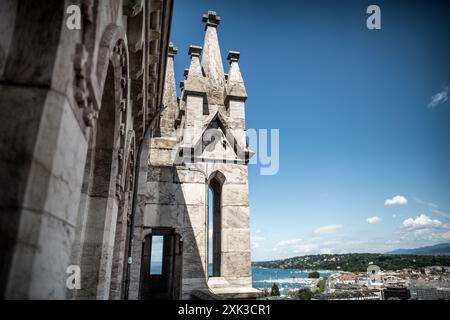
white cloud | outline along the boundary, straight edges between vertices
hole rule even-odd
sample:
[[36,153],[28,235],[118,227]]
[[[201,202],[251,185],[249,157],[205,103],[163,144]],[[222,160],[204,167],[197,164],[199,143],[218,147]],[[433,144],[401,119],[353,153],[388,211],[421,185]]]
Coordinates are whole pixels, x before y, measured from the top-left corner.
[[252,233],[251,236],[251,243],[252,249],[255,249],[260,247],[262,242],[265,240],[265,237],[261,235],[262,233],[263,232],[259,229],[254,232],[256,233]]
[[366,219],[367,222],[371,224],[375,224],[381,222],[382,219],[381,218],[377,216],[372,216],[374,217],[370,217]]
[[317,246],[313,244],[306,243],[304,244],[299,244],[294,247],[292,251],[293,253],[298,254],[308,254],[312,253],[317,250]]
[[314,240],[307,241],[300,239],[292,239],[290,240],[283,240],[278,242],[273,249],[273,251],[280,251],[287,252],[291,255],[302,255],[319,253],[323,253],[327,252],[331,250],[328,246],[335,244],[331,242],[326,243],[321,241]]
[[450,214],[447,212],[440,210],[438,205],[434,203],[430,202],[426,202],[418,198],[414,198],[414,199],[417,203],[428,207],[428,210],[433,213],[444,217],[448,219],[450,219]]
[[450,237],[450,225],[442,222],[436,219],[434,219],[424,214],[415,217],[411,217],[403,221],[400,230],[397,231],[398,237],[397,239],[388,241],[388,244],[396,243],[401,244],[402,247],[418,247],[433,244],[437,242],[447,241]]
[[415,197],[414,200],[419,204],[427,206],[431,208],[438,208],[438,205],[434,203],[430,202],[426,202],[422,200],[419,198]]
[[253,242],[252,240],[251,247],[252,249],[256,249],[260,247],[260,243],[256,242]]
[[339,224],[335,224],[337,225],[329,225],[318,228],[314,231],[314,233],[319,234],[327,234],[334,233],[338,231],[342,228],[343,228],[343,225]]
[[430,228],[426,229],[420,229],[412,231],[413,238],[416,242],[418,240],[422,241],[437,242],[443,241],[449,239],[445,237],[447,237],[449,232],[441,232],[443,231],[439,229],[435,229]]
[[287,240],[282,240],[280,241],[274,246],[273,251],[286,251],[291,253],[292,254],[305,254],[310,253],[317,249],[317,245],[314,243],[308,243],[308,242],[301,239],[291,239]]
[[442,216],[448,218],[450,218],[450,214],[440,210],[436,209],[431,209],[430,211],[434,213]]
[[407,198],[403,196],[398,195],[396,196],[395,196],[391,199],[387,199],[384,204],[387,206],[400,205],[406,205],[408,202]]
[[289,246],[298,244],[302,242],[302,239],[294,239],[292,240],[283,240],[278,242],[277,245],[279,247]]
[[396,214],[393,214],[392,217],[393,218],[395,219],[397,216]]
[[415,230],[431,228],[438,228],[443,226],[442,222],[438,220],[434,220],[424,214],[421,214],[421,215],[415,218],[416,219],[410,218],[409,218],[403,221],[403,227],[404,227],[410,230]]
[[292,239],[279,241],[272,249],[273,252],[277,252],[277,256],[289,257],[301,255],[316,254],[329,254],[334,253],[357,252],[364,252],[377,251],[368,249],[369,242],[367,241],[355,240],[340,236],[332,235],[333,238],[323,237],[310,237],[306,239]]
[[443,104],[448,101],[449,86],[445,86],[442,91],[441,91],[437,93],[431,97],[431,100],[428,105],[429,108],[434,108],[441,104]]
[[446,232],[441,235],[442,239],[447,240],[449,240],[450,238],[450,231],[448,231]]

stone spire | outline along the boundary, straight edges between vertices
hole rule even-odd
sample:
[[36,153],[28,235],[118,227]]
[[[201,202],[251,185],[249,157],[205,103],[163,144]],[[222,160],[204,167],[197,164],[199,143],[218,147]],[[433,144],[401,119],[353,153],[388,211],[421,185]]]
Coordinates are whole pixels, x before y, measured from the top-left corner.
[[165,76],[165,80],[163,96],[163,105],[167,107],[164,111],[161,116],[160,125],[160,130],[161,136],[170,136],[174,130],[175,122],[175,115],[177,111],[178,106],[176,92],[176,84],[174,70],[174,57],[177,53],[177,48],[170,42],[168,50],[168,57],[166,67]]
[[244,101],[247,99],[247,94],[243,79],[240,70],[238,62],[240,56],[240,52],[234,51],[229,51],[227,59],[230,63],[230,67],[227,79],[226,88],[226,93],[225,102],[227,105],[230,99]]
[[204,47],[202,59],[202,66],[207,79],[207,91],[208,103],[211,104],[223,105],[224,101],[224,93],[225,83],[224,70],[220,50],[217,32],[217,27],[222,19],[213,11],[207,11],[209,12],[203,15],[202,20],[205,24],[205,34]]
[[202,47],[198,46],[191,45],[189,48],[189,54],[191,58],[190,66],[187,72],[185,70],[185,75],[186,79],[184,82],[183,99],[185,99],[187,94],[191,93],[204,95],[206,93],[205,86],[205,79],[203,75],[202,69],[199,58],[202,51]]

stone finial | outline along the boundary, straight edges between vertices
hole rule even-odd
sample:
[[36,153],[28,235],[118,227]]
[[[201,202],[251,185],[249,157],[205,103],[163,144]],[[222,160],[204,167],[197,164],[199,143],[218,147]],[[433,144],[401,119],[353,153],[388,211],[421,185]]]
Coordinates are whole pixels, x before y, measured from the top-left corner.
[[230,99],[233,100],[245,101],[247,98],[247,94],[241,72],[239,66],[238,61],[241,54],[237,51],[229,51],[227,58],[230,62],[230,68],[228,73],[228,77],[226,79],[225,102],[226,106],[229,103]]
[[184,73],[183,74],[185,79],[187,79],[189,73],[189,69],[187,67],[185,70],[184,68]]
[[[204,41],[201,65],[203,69],[206,79],[206,84],[208,103],[212,105],[224,105],[224,92],[225,84],[224,71],[218,37],[216,25],[219,23],[220,19],[215,12],[210,11],[203,16],[203,20],[206,24]],[[214,27],[207,27],[212,26]]]
[[174,69],[174,57],[177,52],[177,48],[174,47],[173,43],[170,43],[168,47],[168,57],[166,67],[165,76],[165,80],[163,94],[163,105],[167,106],[166,110],[161,114],[160,123],[160,132],[161,136],[171,136],[173,133],[175,122],[175,114],[177,107],[176,85]]
[[227,60],[231,62],[238,62],[240,56],[240,52],[236,51],[229,51],[228,55],[227,56]]
[[193,45],[192,44],[189,48],[189,55],[192,57],[198,57],[200,56],[202,51],[202,47]]
[[217,27],[220,23],[221,19],[221,17],[217,15],[215,11],[209,11],[205,14],[203,14],[202,19],[202,23],[203,21],[206,25],[205,28],[209,26],[213,27]]
[[188,72],[185,71],[186,80],[183,81],[184,85],[183,96],[183,100],[185,99],[186,95],[190,93],[201,94],[205,94],[205,86],[203,73],[199,58],[202,52],[202,47],[193,45],[189,46],[189,54],[191,58],[190,66]]
[[169,43],[168,51],[168,55],[169,57],[173,57],[178,53],[178,49],[175,47],[174,46],[172,42]]

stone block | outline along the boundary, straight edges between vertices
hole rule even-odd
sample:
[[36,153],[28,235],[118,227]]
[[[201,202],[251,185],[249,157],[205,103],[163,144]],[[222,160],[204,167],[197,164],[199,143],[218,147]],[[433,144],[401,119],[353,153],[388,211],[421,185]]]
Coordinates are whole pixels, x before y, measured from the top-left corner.
[[187,183],[197,183],[204,184],[206,180],[205,175],[203,170],[193,167],[186,168],[180,167],[176,170],[175,176],[175,180],[176,182]]
[[228,276],[227,279],[231,286],[236,287],[252,287],[252,277],[250,276],[239,277],[239,276],[236,277]]
[[229,106],[229,115],[231,119],[236,120],[240,119],[245,121],[245,103],[241,101],[231,100],[230,99]]
[[187,205],[187,215],[185,215],[184,227],[199,228],[204,228],[204,227],[206,223],[207,214],[206,207],[203,203],[199,205]]
[[206,269],[206,240],[205,233],[204,229],[196,229],[186,228],[181,230],[181,234],[183,243],[183,277],[190,278],[205,278],[207,274]]
[[179,183],[157,182],[147,182],[147,204],[174,204],[199,205],[205,203],[206,189],[204,184],[191,183],[177,184]]
[[144,226],[149,227],[184,227],[185,216],[187,215],[187,207],[184,205],[154,204],[147,204],[146,207],[144,217]]
[[192,299],[191,294],[192,291],[200,289],[205,289],[207,288],[206,279],[205,277],[202,277],[198,278],[184,278],[182,281],[182,299]]
[[222,253],[222,267],[221,271],[222,275],[226,278],[231,277],[235,277],[238,275],[242,277],[251,277],[251,255],[250,250],[246,252],[226,252]]
[[202,96],[188,95],[186,103],[186,127],[193,127],[200,128],[202,124],[204,118],[203,113],[203,107],[204,99]]
[[175,180],[175,168],[171,166],[149,166],[148,170],[148,174],[147,181],[152,182],[174,182]]
[[225,183],[222,190],[222,205],[225,206],[229,205],[242,206],[249,206],[248,192],[248,188],[246,184],[237,184]]
[[222,229],[222,250],[225,252],[239,252],[250,251],[251,248],[250,243],[250,229]]
[[160,148],[154,148],[150,150],[149,161],[150,165],[159,166],[169,165],[172,164],[175,158],[176,149]]
[[249,228],[249,206],[233,206],[226,205],[222,207],[222,228]]
[[[81,189],[87,150],[87,142],[67,101],[60,95],[50,92],[47,97],[39,132],[37,138],[33,164],[30,171],[29,186],[30,193],[24,198],[24,207],[38,209],[39,204],[43,205],[43,210],[49,212],[75,226]],[[44,193],[42,186],[47,186]]]
[[65,285],[67,277],[66,270],[69,264],[72,241],[74,234],[74,227],[63,221],[45,212],[36,212],[28,210],[23,210],[22,215],[18,243],[16,248],[10,275],[9,284],[7,291],[8,298],[13,299],[20,299],[25,297],[31,299],[64,299],[66,296],[66,287]]

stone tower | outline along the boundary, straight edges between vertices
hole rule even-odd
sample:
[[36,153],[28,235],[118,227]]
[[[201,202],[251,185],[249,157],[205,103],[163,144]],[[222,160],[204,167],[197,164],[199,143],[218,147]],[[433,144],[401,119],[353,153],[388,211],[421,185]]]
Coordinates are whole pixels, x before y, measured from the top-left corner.
[[[228,52],[229,72],[225,76],[219,44],[217,29],[221,19],[215,12],[210,11],[201,18],[205,24],[205,36],[203,48],[198,46],[190,46],[189,53],[191,60],[181,85],[181,96],[177,99],[174,70],[174,60],[177,49],[170,45],[166,70],[163,101],[166,108],[163,112],[159,124],[159,134],[149,140],[149,158],[145,197],[141,202],[143,241],[135,244],[134,252],[143,252],[140,258],[141,272],[140,298],[256,298],[260,292],[252,288],[247,164],[252,152],[246,147],[245,128],[245,104],[247,94],[238,63],[240,52],[232,51]],[[154,267],[160,261],[160,267]]]

